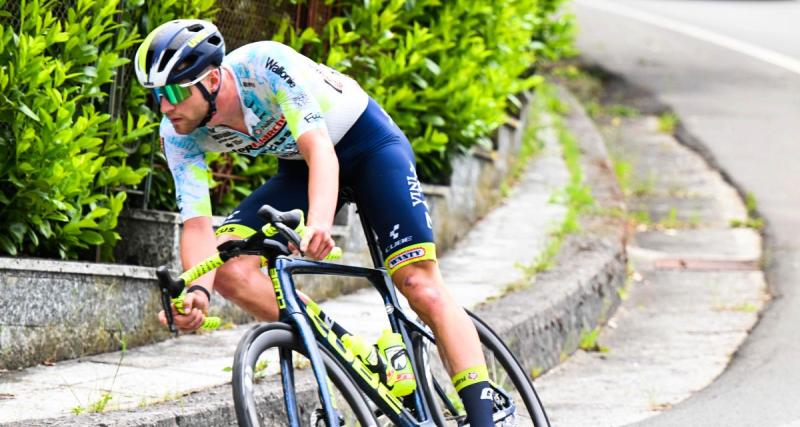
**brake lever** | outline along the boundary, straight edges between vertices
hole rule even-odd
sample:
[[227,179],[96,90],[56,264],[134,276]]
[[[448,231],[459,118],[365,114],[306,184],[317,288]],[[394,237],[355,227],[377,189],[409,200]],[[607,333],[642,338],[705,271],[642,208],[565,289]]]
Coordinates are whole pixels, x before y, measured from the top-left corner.
[[169,331],[173,333],[177,336],[178,332],[174,324],[174,319],[171,307],[170,297],[169,297],[165,288],[161,288],[161,301],[164,311],[168,325]]
[[278,222],[272,225],[278,230],[281,235],[294,244],[301,256],[304,256],[304,252],[300,249],[300,245],[301,241],[298,233],[283,223]]

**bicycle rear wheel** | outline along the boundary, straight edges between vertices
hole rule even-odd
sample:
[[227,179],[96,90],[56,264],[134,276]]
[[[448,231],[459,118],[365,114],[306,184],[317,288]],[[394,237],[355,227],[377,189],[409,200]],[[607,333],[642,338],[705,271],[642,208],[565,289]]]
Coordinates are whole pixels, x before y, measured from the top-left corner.
[[[309,363],[292,327],[284,323],[276,323],[260,324],[250,329],[240,340],[234,358],[232,385],[234,401],[238,425],[248,427],[287,424],[287,417],[282,393],[275,393],[271,396],[259,395],[254,386],[262,372],[280,373],[278,358],[278,351],[290,352],[294,356],[292,377],[296,377],[295,393],[302,426],[328,427],[315,380]],[[363,397],[339,364],[325,349],[320,347],[328,376],[328,388],[333,398],[341,426],[376,426],[375,419]]]
[[[550,424],[540,400],[523,368],[503,342],[487,325],[471,312],[467,311],[476,328],[482,345],[490,380],[494,389],[494,415],[495,425],[503,426],[548,427]],[[418,367],[419,383],[426,401],[433,412],[433,418],[438,426],[463,426],[467,421],[463,405],[453,386],[449,375],[442,363],[436,344],[419,334],[415,334],[413,339],[415,360]]]

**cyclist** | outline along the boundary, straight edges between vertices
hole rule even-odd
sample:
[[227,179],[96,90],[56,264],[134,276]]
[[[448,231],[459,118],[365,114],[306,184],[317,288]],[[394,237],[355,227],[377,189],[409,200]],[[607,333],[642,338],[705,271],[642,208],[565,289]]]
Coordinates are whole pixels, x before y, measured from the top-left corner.
[[[144,39],[135,56],[135,71],[140,84],[153,90],[163,116],[159,134],[173,176],[183,225],[180,253],[184,266],[195,265],[213,253],[220,242],[250,237],[265,224],[257,215],[258,208],[267,203],[280,210],[304,209],[308,226],[299,249],[312,258],[323,259],[334,246],[331,234],[340,183],[354,189],[356,200],[373,225],[382,249],[385,265],[398,289],[434,332],[455,385],[465,405],[472,426],[492,425],[492,395],[477,333],[463,309],[457,305],[445,287],[436,260],[431,221],[415,170],[415,159],[408,140],[388,116],[355,81],[276,42],[265,41],[246,45],[226,55],[223,37],[213,24],[199,20],[175,20],[159,26]],[[186,316],[175,313],[175,324],[185,332],[199,328],[210,302],[212,289],[261,320],[278,320],[278,310],[271,281],[260,271],[260,257],[242,255],[196,281],[185,299]],[[214,234],[211,221],[211,209],[204,153],[208,151],[278,156],[278,173],[244,199]]]

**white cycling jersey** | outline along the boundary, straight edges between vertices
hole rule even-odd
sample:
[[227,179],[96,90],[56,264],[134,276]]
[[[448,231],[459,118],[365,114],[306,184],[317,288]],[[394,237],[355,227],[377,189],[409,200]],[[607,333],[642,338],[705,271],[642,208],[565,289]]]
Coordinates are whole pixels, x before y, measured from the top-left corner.
[[222,66],[233,73],[248,135],[224,126],[202,127],[186,135],[177,134],[168,118],[163,116],[160,128],[162,142],[175,183],[178,205],[183,220],[199,216],[211,216],[211,210],[208,182],[208,169],[204,156],[204,152],[235,152],[250,155],[268,154],[287,159],[302,159],[295,140],[306,131],[320,129],[327,133],[334,144],[338,143],[367,107],[369,97],[354,80],[322,64],[318,64],[287,46],[276,42],[266,41],[246,45],[233,51],[225,57]]

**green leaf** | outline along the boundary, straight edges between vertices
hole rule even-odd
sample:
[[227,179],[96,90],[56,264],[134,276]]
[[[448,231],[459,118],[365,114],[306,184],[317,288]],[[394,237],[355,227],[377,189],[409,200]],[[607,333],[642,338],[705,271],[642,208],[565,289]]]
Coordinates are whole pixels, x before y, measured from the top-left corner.
[[24,103],[20,102],[18,108],[20,111],[29,117],[38,122],[40,122],[40,118],[26,105]]
[[0,249],[12,256],[16,256],[18,252],[16,246],[8,238],[3,235],[0,235]]
[[80,239],[85,242],[89,244],[96,245],[102,244],[104,241],[103,237],[100,233],[90,230],[83,230],[80,235]]
[[9,231],[11,235],[16,243],[21,245],[24,239],[25,232],[27,231],[27,227],[22,223],[18,222],[14,222],[9,225]]
[[422,121],[437,127],[441,127],[445,125],[446,123],[444,119],[441,116],[433,114],[426,114],[422,116]]

